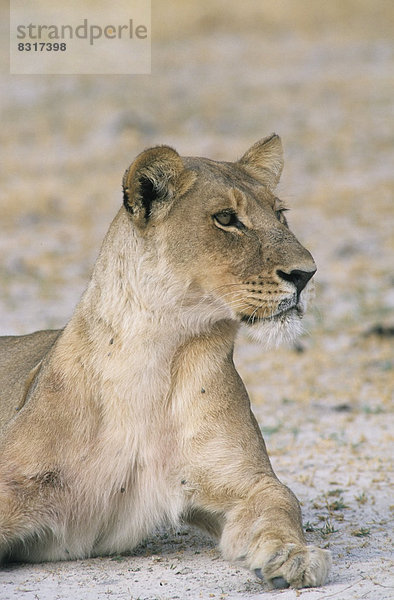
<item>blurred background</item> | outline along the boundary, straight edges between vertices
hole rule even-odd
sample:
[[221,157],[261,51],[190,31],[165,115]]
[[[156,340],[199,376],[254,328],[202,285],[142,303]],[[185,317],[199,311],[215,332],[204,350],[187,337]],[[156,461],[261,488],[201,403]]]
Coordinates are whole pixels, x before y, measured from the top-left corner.
[[[329,509],[326,501],[306,508],[316,532],[320,521],[346,529],[347,515],[365,509],[366,503],[354,499],[370,492],[375,477],[383,490],[390,453],[389,411],[393,386],[394,277],[393,268],[394,187],[393,70],[394,3],[390,0],[291,0],[230,2],[223,0],[152,0],[152,75],[140,76],[9,76],[4,68],[1,80],[0,297],[0,333],[19,334],[42,328],[62,327],[69,318],[88,278],[105,231],[121,203],[121,181],[123,172],[138,152],[154,144],[171,144],[182,154],[202,155],[221,160],[235,160],[256,140],[274,131],[282,137],[285,153],[285,167],[278,193],[290,207],[289,222],[294,232],[315,257],[318,266],[315,301],[306,320],[306,334],[295,348],[284,348],[269,354],[241,335],[236,358],[265,433],[275,466],[301,498],[312,496],[303,486],[316,486],[316,497],[331,484],[343,494],[348,511]],[[350,554],[360,540],[350,535],[354,524],[350,516],[348,526]],[[387,510],[384,493],[375,501],[376,510]],[[364,526],[381,533],[384,523]],[[343,543],[333,534],[327,544]],[[294,458],[302,455],[305,473]]]

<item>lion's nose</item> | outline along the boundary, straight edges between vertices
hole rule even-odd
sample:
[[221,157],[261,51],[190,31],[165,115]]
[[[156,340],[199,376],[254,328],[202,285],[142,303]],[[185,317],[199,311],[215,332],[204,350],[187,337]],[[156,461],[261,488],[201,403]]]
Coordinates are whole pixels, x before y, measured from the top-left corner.
[[295,285],[297,291],[297,295],[299,295],[306,285],[311,278],[312,278],[316,271],[316,269],[309,271],[305,271],[296,269],[288,273],[281,270],[277,270],[277,274],[283,279],[292,283]]

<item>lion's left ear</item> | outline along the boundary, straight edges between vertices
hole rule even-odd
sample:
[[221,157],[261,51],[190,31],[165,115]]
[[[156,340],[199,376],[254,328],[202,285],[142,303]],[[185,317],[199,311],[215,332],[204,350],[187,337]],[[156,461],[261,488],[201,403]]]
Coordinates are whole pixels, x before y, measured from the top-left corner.
[[274,134],[261,140],[254,144],[242,157],[238,162],[253,176],[258,179],[270,189],[274,190],[279,181],[283,166],[283,151],[280,136]]
[[185,170],[182,159],[176,151],[168,146],[159,146],[147,150],[141,153],[126,171],[123,178],[123,195],[124,205],[138,227],[145,228],[150,221],[166,216],[175,198],[184,194],[194,181],[195,174]]

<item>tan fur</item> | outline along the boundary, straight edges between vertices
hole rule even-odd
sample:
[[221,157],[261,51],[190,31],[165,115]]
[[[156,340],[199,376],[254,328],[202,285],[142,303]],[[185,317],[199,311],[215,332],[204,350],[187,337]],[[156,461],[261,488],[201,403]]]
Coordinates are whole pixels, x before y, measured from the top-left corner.
[[245,565],[276,587],[321,585],[327,577],[330,562],[329,553],[305,544],[298,502],[290,490],[279,482],[272,469],[244,387],[232,363],[234,339],[241,319],[263,343],[296,334],[303,309],[304,285],[316,269],[312,258],[289,230],[274,192],[283,165],[280,139],[275,134],[255,144],[237,163],[222,163],[200,158],[183,158],[167,146],[146,150],[134,162],[124,176],[124,203],[107,234],[88,287],[65,329],[0,339],[0,411],[3,427],[0,438],[0,558],[30,561],[59,560],[129,551],[160,524],[189,521],[217,536],[224,556]]

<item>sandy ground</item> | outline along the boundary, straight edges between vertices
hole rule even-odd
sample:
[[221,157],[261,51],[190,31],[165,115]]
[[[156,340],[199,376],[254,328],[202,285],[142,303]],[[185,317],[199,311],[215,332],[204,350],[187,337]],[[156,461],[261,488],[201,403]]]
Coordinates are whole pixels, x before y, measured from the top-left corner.
[[162,532],[127,557],[114,557],[59,564],[12,565],[0,571],[0,599],[53,600],[112,598],[126,599],[277,598],[384,600],[393,599],[391,458],[393,454],[392,421],[394,296],[393,237],[393,120],[393,3],[379,0],[244,2],[238,4],[219,1],[188,3],[175,1],[153,3],[153,67],[151,76],[117,77],[28,77],[7,75],[5,66],[0,85],[2,100],[1,152],[0,333],[22,334],[40,328],[61,326],[67,321],[86,283],[101,240],[120,203],[120,181],[124,170],[139,151],[156,143],[170,143],[183,154],[205,155],[220,159],[234,159],[259,138],[275,130],[284,140],[286,165],[279,193],[292,209],[289,218],[293,230],[314,255],[318,266],[316,293],[299,346],[267,353],[241,335],[235,360],[246,383],[277,474],[300,497],[308,540],[333,552],[333,568],[328,584],[320,589],[270,592],[247,572],[222,561],[212,541],[188,530]]

